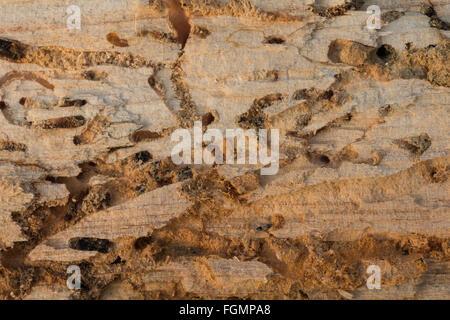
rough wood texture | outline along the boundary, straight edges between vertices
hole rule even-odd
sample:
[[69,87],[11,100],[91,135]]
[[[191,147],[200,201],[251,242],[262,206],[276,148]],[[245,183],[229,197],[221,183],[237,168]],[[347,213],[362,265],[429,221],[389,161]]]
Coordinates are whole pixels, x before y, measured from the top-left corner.
[[[450,299],[450,224],[449,209],[450,135],[449,117],[450,95],[450,3],[443,0],[350,1],[340,0],[180,0],[73,1],[81,10],[81,30],[68,30],[65,0],[2,0],[0,13],[0,299],[187,299],[200,298],[331,299]],[[171,134],[178,128],[192,129],[196,120],[210,129],[280,129],[280,167],[277,175],[261,176],[259,165],[175,165],[171,160]],[[382,23],[381,30],[367,30],[367,6],[375,4],[381,7]],[[82,276],[82,290],[68,290],[66,284],[68,265],[79,265]],[[381,291],[366,288],[367,266],[376,265],[382,270]]]

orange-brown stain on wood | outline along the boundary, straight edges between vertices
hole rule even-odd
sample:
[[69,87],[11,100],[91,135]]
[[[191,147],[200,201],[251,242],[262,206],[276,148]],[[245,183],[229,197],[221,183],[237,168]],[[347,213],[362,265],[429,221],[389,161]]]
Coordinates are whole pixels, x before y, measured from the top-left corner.
[[114,45],[114,46],[123,47],[128,47],[129,45],[127,40],[125,39],[120,38],[116,33],[109,33],[106,37],[107,41]]
[[53,90],[54,90],[54,85],[53,85],[45,79],[32,72],[26,71],[15,71],[15,70],[9,72],[2,77],[0,79],[0,88],[6,87],[7,86],[12,82],[16,80],[25,80],[34,81],[38,83],[48,89]]
[[181,44],[183,49],[186,43],[191,31],[191,26],[189,22],[188,18],[183,9],[177,0],[165,0],[168,7],[168,18],[170,23],[175,30],[177,34],[177,41]]

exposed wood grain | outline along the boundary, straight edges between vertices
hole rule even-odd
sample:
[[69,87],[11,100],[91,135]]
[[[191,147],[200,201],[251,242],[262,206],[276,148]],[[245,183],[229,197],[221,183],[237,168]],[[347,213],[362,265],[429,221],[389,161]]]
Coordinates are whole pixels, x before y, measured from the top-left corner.
[[[66,2],[57,0],[3,0],[0,6],[0,270],[0,299],[191,299],[196,298],[301,299],[450,299],[450,216],[450,128],[449,124],[450,88],[450,4],[443,0],[352,1],[340,0],[212,0],[141,0],[77,2],[81,10],[81,30],[67,29]],[[183,128],[192,133],[197,120],[206,129],[278,129],[280,134],[279,169],[275,175],[261,176],[262,164],[175,165],[169,156],[177,142],[171,139],[173,131]],[[66,267],[71,264],[82,266],[83,288],[79,291],[66,289]],[[381,30],[367,30],[368,4],[379,4],[382,14]],[[381,290],[368,290],[366,267],[377,264],[382,270]],[[228,152],[225,140],[217,152]],[[265,142],[254,138],[259,147]]]

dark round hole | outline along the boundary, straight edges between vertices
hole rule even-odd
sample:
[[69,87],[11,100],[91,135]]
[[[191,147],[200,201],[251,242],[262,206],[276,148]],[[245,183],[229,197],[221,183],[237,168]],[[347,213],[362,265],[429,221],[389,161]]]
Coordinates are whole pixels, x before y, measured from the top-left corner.
[[205,127],[212,123],[215,119],[214,115],[210,112],[207,113],[202,116],[202,125]]
[[77,145],[81,144],[81,138],[78,136],[74,136],[73,141],[74,144]]
[[56,178],[52,176],[46,176],[45,179],[46,181],[50,181],[51,182],[56,183]]
[[271,37],[266,37],[264,41],[264,43],[269,44],[282,44],[286,41],[283,38],[274,36],[269,36]]
[[324,155],[323,155],[319,157],[320,162],[321,162],[325,164],[329,164],[330,162],[330,160],[328,156]]
[[380,59],[385,60],[389,59],[393,54],[394,53],[394,49],[390,46],[388,45],[382,45],[381,47],[377,49],[376,54]]

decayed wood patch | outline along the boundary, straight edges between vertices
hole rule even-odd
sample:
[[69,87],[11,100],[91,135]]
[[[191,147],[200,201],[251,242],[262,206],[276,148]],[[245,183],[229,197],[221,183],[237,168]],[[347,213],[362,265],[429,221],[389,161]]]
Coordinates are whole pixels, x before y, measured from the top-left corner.
[[[289,1],[230,0],[225,1],[171,0],[105,2],[94,0],[81,5],[81,30],[68,30],[57,1],[41,1],[38,10],[30,1],[0,4],[0,56],[0,298],[13,299],[187,299],[198,298],[293,299],[449,299],[450,220],[449,213],[450,131],[448,121],[450,94],[449,32],[450,8],[445,1],[400,0],[391,5],[383,1],[381,30],[369,31],[366,27],[368,1],[313,0]],[[176,165],[171,161],[172,133],[181,128],[191,131],[198,120],[205,129],[278,129],[280,133],[279,170],[274,176],[260,176],[261,165]],[[69,265],[79,265],[84,279],[81,291],[66,288],[66,270]],[[368,290],[366,267],[377,264],[382,271],[382,290]],[[33,20],[25,13],[34,11]]]

